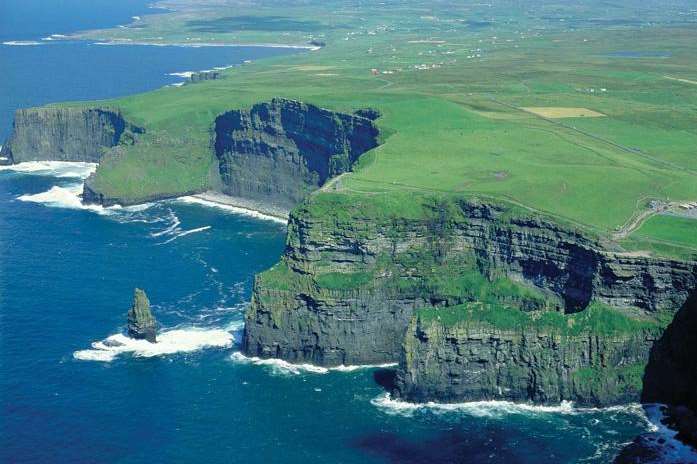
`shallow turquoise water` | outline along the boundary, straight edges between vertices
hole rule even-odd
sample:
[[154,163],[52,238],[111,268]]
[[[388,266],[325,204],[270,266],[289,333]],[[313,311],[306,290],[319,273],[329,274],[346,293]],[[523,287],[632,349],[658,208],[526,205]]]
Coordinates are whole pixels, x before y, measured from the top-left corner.
[[[376,463],[464,462],[483,463],[607,462],[617,448],[648,427],[637,407],[583,412],[566,407],[546,409],[491,403],[470,404],[455,410],[413,407],[387,401],[373,379],[374,371],[316,372],[276,365],[263,366],[234,360],[243,310],[250,297],[252,275],[275,263],[283,249],[284,226],[206,206],[176,201],[158,203],[145,208],[106,211],[81,209],[75,202],[84,169],[51,167],[34,172],[0,171],[0,462],[77,463],[299,462]],[[223,65],[257,58],[268,49],[216,49],[154,49],[150,47],[102,47],[79,44],[0,47],[6,85],[0,86],[0,134],[6,134],[14,107],[59,100],[104,97],[146,90],[172,82],[169,72]],[[120,354],[91,351],[91,344],[123,331],[134,286],[146,288],[173,354],[140,351]],[[104,26],[110,23],[80,2],[55,2],[81,12],[64,18],[80,18],[79,27]],[[28,34],[3,30],[3,40],[28,39],[78,28],[58,22]],[[109,13],[119,21],[144,11],[144,2],[130,2]],[[53,63],[49,76],[32,72],[37,63]],[[145,67],[133,66],[147,57],[155,64]],[[113,75],[117,69],[129,70],[128,78]],[[199,347],[200,337],[219,346]],[[2,3],[6,13],[14,4]]]

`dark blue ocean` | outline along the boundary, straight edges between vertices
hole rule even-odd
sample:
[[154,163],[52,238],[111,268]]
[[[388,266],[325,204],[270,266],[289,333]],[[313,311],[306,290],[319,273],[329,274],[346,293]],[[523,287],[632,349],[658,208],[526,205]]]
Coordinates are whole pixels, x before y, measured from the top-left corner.
[[[420,407],[388,401],[374,381],[374,370],[328,371],[279,363],[262,365],[236,356],[242,314],[250,297],[252,275],[275,263],[283,249],[284,224],[184,200],[120,209],[83,208],[76,196],[91,165],[32,164],[0,171],[0,463],[450,463],[607,463],[619,447],[649,427],[638,406],[581,412],[569,406],[538,408],[501,403],[475,403],[453,407]],[[145,1],[64,0],[4,0],[0,5],[0,42],[35,41],[42,45],[0,45],[0,139],[8,134],[15,108],[64,100],[95,99],[144,91],[181,80],[168,73],[227,65],[289,51],[252,48],[199,48],[106,46],[39,40],[43,37],[82,29],[127,23],[130,17],[150,13]],[[156,347],[123,339],[125,320],[135,286],[145,288],[164,330]],[[119,349],[101,344],[107,338],[126,340]]]

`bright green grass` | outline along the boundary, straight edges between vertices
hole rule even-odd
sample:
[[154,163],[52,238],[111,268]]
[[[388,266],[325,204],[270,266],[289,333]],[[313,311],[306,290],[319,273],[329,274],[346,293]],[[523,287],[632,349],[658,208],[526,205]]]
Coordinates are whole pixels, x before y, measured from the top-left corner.
[[373,276],[372,273],[366,272],[340,273],[342,272],[331,272],[329,273],[320,274],[316,276],[316,282],[320,287],[331,290],[340,290],[355,289],[365,285],[372,281]]
[[473,303],[444,308],[425,308],[417,311],[417,316],[424,324],[437,323],[447,327],[461,326],[465,327],[469,324],[477,324],[484,323],[501,330],[518,330],[524,328],[535,328],[540,331],[554,332],[567,336],[573,336],[591,332],[608,335],[628,333],[633,333],[644,330],[662,329],[670,321],[660,314],[656,319],[634,318],[620,311],[598,303],[593,303],[581,312],[567,315],[555,311],[533,312],[523,312],[518,309],[495,304]]
[[[411,0],[388,6],[331,0],[284,5],[220,6],[208,9],[182,1],[179,11],[145,18],[141,28],[87,32],[84,37],[142,39],[161,36],[163,41],[180,42],[189,37],[218,42],[267,42],[303,44],[314,38],[328,43],[324,50],[265,60],[226,71],[222,80],[165,89],[107,102],[120,107],[126,116],[149,131],[143,142],[125,150],[123,155],[106,161],[97,171],[95,183],[108,194],[135,201],[159,194],[175,194],[210,187],[212,123],[217,114],[278,96],[297,99],[344,112],[368,106],[381,110],[382,145],[362,157],[352,173],[345,176],[330,189],[335,197],[315,202],[314,208],[347,208],[336,220],[350,219],[351,205],[367,205],[389,217],[420,215],[418,203],[409,197],[440,195],[480,196],[508,200],[527,210],[543,213],[608,237],[646,205],[646,199],[697,201],[695,147],[697,143],[697,86],[664,79],[664,75],[697,80],[697,28],[674,26],[679,7],[659,4],[644,9],[636,24],[656,24],[638,31],[596,25],[598,1],[564,7],[578,22],[574,31],[561,22],[544,20],[549,4],[511,4],[486,6],[474,1],[430,2]],[[518,110],[521,106],[587,107],[608,115],[604,118],[548,121]],[[697,250],[690,228],[672,227],[670,237],[643,230],[641,249],[666,255],[663,245],[649,243],[654,237]],[[670,57],[630,59],[611,56],[611,51],[669,50]],[[634,9],[602,3],[604,18],[626,20]],[[492,28],[471,27],[467,20],[500,17]],[[372,76],[371,68],[394,72]],[[439,66],[419,71],[414,65]]]
[[653,239],[692,248],[697,248],[697,219],[693,219],[667,215],[658,215],[648,219],[633,235],[641,239]]
[[637,392],[641,391],[643,384],[643,378],[646,364],[640,363],[638,364],[631,364],[618,367],[613,367],[598,366],[582,368],[572,372],[572,376],[581,384],[590,387],[591,391],[599,389],[596,386],[602,385],[612,379],[617,379],[628,388]]

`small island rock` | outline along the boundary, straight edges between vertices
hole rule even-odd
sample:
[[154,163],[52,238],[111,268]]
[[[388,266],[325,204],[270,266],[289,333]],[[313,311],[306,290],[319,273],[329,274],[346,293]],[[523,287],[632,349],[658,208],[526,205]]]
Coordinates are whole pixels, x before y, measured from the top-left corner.
[[144,339],[152,343],[156,343],[157,322],[151,312],[149,299],[143,290],[136,288],[134,294],[134,301],[132,306],[128,313],[128,336],[135,339]]

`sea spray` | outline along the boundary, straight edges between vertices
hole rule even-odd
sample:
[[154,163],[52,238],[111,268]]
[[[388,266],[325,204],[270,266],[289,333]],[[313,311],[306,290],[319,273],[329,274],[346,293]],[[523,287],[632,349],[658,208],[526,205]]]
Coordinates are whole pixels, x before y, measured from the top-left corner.
[[240,352],[236,352],[231,355],[231,358],[234,362],[244,364],[251,364],[270,367],[272,373],[282,375],[297,375],[305,373],[316,374],[326,374],[330,372],[351,372],[364,369],[372,369],[392,367],[396,366],[396,363],[389,363],[374,365],[343,365],[331,367],[323,367],[307,363],[297,364],[291,363],[282,359],[270,358],[248,357]]
[[0,171],[8,171],[20,173],[55,177],[60,178],[74,178],[85,179],[97,169],[97,163],[81,162],[53,161],[29,161],[15,164],[0,166]]
[[188,204],[194,204],[206,207],[213,208],[227,212],[243,215],[250,217],[276,222],[285,226],[288,223],[286,219],[262,213],[254,210],[228,204],[217,201],[204,198],[200,196],[185,196],[176,199],[177,202]]
[[91,349],[80,350],[73,352],[73,357],[78,360],[108,362],[112,361],[121,355],[129,354],[135,357],[152,357],[194,352],[209,348],[228,348],[232,346],[234,338],[232,333],[224,329],[181,328],[159,332],[157,343],[152,343],[146,340],[136,340],[119,333],[110,336],[105,339],[91,344]]
[[600,408],[582,407],[575,407],[572,401],[564,401],[555,405],[543,405],[528,403],[518,403],[507,401],[478,401],[455,403],[440,403],[436,402],[414,403],[393,398],[389,393],[383,393],[370,400],[372,404],[388,414],[393,415],[400,415],[410,417],[419,411],[428,411],[436,413],[459,413],[476,417],[486,417],[497,418],[512,414],[553,414],[572,415],[596,412],[624,412],[645,417],[641,405],[637,403]]

